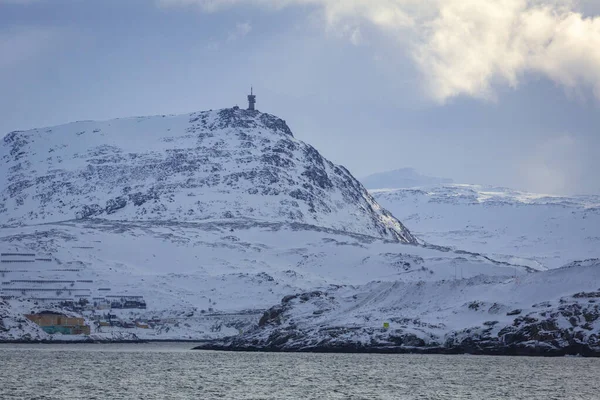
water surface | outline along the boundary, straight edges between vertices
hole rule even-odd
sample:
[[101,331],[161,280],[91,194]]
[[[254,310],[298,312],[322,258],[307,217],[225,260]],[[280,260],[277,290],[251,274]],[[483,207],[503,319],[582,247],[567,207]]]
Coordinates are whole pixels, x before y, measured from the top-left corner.
[[188,350],[194,345],[178,343],[140,344],[0,345],[0,399],[312,399],[412,399],[443,400],[453,399],[498,400],[600,399],[600,359],[413,355],[309,354],[224,353]]

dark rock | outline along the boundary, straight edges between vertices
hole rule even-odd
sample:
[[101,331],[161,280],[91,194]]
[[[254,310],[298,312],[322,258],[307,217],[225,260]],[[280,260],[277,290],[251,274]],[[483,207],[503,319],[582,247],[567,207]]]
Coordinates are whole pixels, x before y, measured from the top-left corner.
[[111,199],[107,201],[107,204],[105,208],[105,212],[108,214],[112,214],[119,210],[127,206],[127,200],[123,197],[116,197],[118,198]]

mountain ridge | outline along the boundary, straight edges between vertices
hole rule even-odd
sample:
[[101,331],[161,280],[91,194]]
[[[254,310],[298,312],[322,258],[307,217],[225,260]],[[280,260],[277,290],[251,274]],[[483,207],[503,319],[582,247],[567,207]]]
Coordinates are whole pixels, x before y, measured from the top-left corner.
[[0,224],[44,223],[75,219],[100,218],[118,220],[193,220],[242,218],[246,217],[271,221],[298,222],[411,243],[418,242],[401,223],[381,207],[348,170],[327,160],[314,148],[296,139],[284,120],[269,114],[234,108],[171,116],[136,117],[96,122],[79,122],[47,128],[12,132],[3,138],[0,157],[10,173],[0,180],[3,188],[0,194]]

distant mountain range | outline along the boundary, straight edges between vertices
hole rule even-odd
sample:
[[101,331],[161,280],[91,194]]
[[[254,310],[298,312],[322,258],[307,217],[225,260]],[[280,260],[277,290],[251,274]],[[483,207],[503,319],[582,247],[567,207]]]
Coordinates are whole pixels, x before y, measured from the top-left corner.
[[432,177],[423,175],[411,168],[403,168],[397,170],[389,171],[373,174],[361,179],[362,184],[368,189],[395,188],[409,188],[432,185],[447,184],[453,183],[452,179]]
[[495,259],[529,266],[535,269],[557,268],[572,261],[600,257],[600,196],[548,196],[495,187],[461,184],[444,184],[424,187],[392,189],[375,189],[370,191],[380,204],[404,221],[412,232],[424,241],[455,248],[483,253]]

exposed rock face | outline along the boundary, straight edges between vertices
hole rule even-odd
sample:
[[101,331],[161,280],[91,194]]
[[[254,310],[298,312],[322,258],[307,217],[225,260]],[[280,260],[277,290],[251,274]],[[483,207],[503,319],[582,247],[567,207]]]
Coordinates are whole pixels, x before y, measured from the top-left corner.
[[93,218],[117,220],[144,220],[193,221],[215,219],[252,219],[273,222],[301,223],[409,243],[417,243],[409,231],[387,211],[381,208],[362,186],[344,167],[335,165],[324,158],[312,147],[294,138],[285,121],[268,114],[234,108],[195,113],[187,115],[121,119],[103,122],[78,122],[52,128],[10,133],[4,138],[0,151],[0,159],[7,173],[0,178],[0,223],[13,225]]
[[[224,341],[217,341],[198,347],[202,349],[229,350],[234,351],[341,352],[406,353],[441,353],[445,354],[462,353],[494,355],[534,355],[551,356],[578,355],[600,357],[600,332],[594,327],[600,316],[599,305],[582,305],[575,302],[548,311],[543,315],[529,315],[525,317],[516,318],[512,324],[504,327],[496,334],[498,321],[487,321],[481,326],[472,327],[449,333],[444,340],[433,336],[428,341],[407,330],[400,329],[391,331],[386,329],[360,326],[338,326],[319,329],[303,330],[293,323],[282,324],[283,320],[290,318],[289,309],[285,304],[273,308],[267,311],[259,325],[262,332],[252,332],[243,337],[237,337]],[[570,322],[571,326],[562,326],[565,320]],[[268,335],[264,335],[265,329],[269,331]]]

